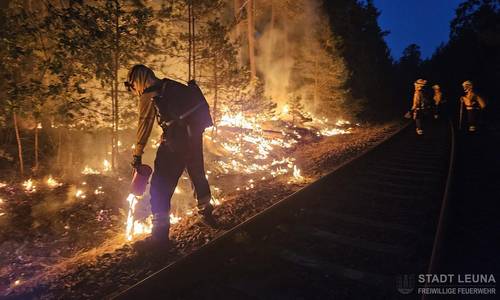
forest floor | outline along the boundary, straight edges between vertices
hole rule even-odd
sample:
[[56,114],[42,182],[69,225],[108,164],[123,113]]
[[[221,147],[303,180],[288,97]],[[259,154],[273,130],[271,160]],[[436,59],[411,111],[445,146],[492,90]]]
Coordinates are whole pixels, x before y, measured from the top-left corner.
[[[130,176],[126,174],[114,175],[107,173],[81,175],[79,180],[69,180],[47,184],[48,177],[33,179],[30,186],[28,182],[0,182],[0,296],[15,299],[63,299],[102,298],[116,293],[150,275],[164,266],[194,251],[226,231],[330,172],[337,166],[378,142],[401,126],[402,122],[390,122],[385,124],[356,126],[347,134],[330,136],[305,138],[285,152],[293,158],[292,164],[300,164],[300,176],[264,176],[257,174],[236,176],[222,172],[214,171],[209,179],[218,201],[214,214],[221,225],[218,229],[212,229],[201,224],[196,216],[182,204],[183,197],[173,201],[173,209],[180,216],[180,206],[184,214],[172,225],[170,235],[173,247],[164,251],[143,251],[135,242],[144,239],[144,235],[135,237],[132,242],[127,242],[124,232],[128,205],[126,201]],[[143,199],[138,211],[148,211],[147,199]],[[208,155],[205,164],[211,164],[217,157]],[[180,188],[185,189],[186,183],[181,182]]]

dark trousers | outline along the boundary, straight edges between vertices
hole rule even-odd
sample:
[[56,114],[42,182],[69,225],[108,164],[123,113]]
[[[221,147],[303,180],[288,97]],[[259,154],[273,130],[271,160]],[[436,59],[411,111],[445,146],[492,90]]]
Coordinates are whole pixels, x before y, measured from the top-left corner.
[[422,109],[416,109],[414,112],[414,117],[413,115],[415,122],[417,130],[418,129],[423,129],[423,123],[424,113]]
[[180,177],[185,169],[186,169],[194,187],[199,208],[209,203],[211,196],[209,185],[205,175],[203,153],[202,134],[198,134],[189,138],[189,142],[184,151],[174,151],[171,146],[164,142],[159,146],[154,164],[154,172],[152,176],[150,193],[151,195],[151,209],[153,214],[169,214],[170,210],[170,202]]
[[471,110],[467,110],[467,120],[468,126],[477,126],[477,122],[479,117],[479,109],[469,109]]

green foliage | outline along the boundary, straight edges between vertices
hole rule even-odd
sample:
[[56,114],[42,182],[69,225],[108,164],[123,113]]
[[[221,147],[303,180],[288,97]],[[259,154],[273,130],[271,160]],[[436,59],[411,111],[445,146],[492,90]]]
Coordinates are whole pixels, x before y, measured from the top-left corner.
[[395,99],[392,89],[393,68],[389,50],[383,38],[389,33],[382,30],[376,21],[380,13],[374,5],[372,0],[363,1],[349,0],[338,0],[336,1],[324,1],[324,5],[329,15],[332,32],[341,39],[342,43],[337,46],[347,63],[348,68],[352,73],[346,85],[350,88],[354,98],[364,100],[365,104],[364,117],[373,117],[375,110],[379,116],[381,112],[380,107],[389,107],[394,104]]
[[[457,99],[462,93],[461,83],[466,80],[472,80],[479,92],[489,99],[497,96],[497,87],[500,80],[500,40],[500,3],[496,0],[467,0],[458,6],[455,18],[451,21],[450,32],[450,41],[437,49],[429,62],[425,66],[425,71],[433,81],[440,83],[443,87],[445,92],[453,99]],[[450,102],[456,104],[458,100]]]

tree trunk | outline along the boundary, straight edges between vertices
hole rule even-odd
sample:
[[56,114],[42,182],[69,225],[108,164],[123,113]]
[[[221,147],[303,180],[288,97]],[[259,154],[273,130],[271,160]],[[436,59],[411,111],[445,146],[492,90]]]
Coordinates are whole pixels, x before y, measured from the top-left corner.
[[275,1],[273,0],[271,0],[271,12],[270,31],[269,56],[269,60],[272,62],[274,58],[274,54],[275,36],[274,29],[275,31],[276,16],[275,5]]
[[18,148],[18,152],[20,171],[20,173],[23,177],[24,173],[24,164],[22,150],[22,144],[21,140],[20,135],[17,118],[17,115],[14,111],[13,113],[13,121],[15,130],[16,138]]
[[192,38],[192,55],[193,75],[193,79],[196,79],[196,42],[195,37],[196,39],[195,26],[195,21],[194,6],[195,5],[191,4],[191,16],[192,20],[191,22],[192,30],[191,28]]
[[34,170],[37,171],[38,171],[39,167],[39,134],[38,123],[35,127],[34,135],[35,141],[34,145],[35,157],[35,161]]
[[74,170],[73,165],[73,152],[74,148],[73,147],[71,131],[69,129],[68,132],[67,137],[66,141],[66,145],[68,146],[65,147],[68,153],[66,166],[65,164],[64,167],[64,173],[65,175],[68,170],[70,176],[72,177],[74,174],[73,175]]
[[215,138],[217,134],[217,122],[218,110],[217,112],[218,106],[217,108],[218,100],[218,79],[217,66],[218,62],[217,57],[217,53],[214,57],[214,64],[213,68],[214,84],[213,88],[214,90],[214,94],[213,115],[213,123],[214,123],[212,131],[212,137]]
[[[240,42],[241,42],[241,23],[240,19],[241,13],[240,9],[241,7],[241,1],[239,0],[234,0],[234,16],[236,24],[235,25],[235,41]],[[241,47],[242,46],[238,47],[237,59],[238,67],[242,67]]]
[[254,33],[255,29],[254,22],[254,0],[248,0],[246,7],[247,13],[247,25],[248,43],[250,74],[251,75],[250,79],[252,83],[255,82],[256,76],[255,50],[255,46]]
[[191,80],[192,76],[191,69],[192,71],[192,31],[191,33],[192,28],[191,24],[192,20],[192,15],[191,17],[192,9],[191,11],[192,4],[191,0],[189,0],[188,3],[188,53],[188,81]]
[[112,143],[112,148],[111,167],[114,172],[117,168],[118,150],[118,131],[119,117],[118,94],[118,76],[120,48],[119,15],[120,17],[120,6],[118,1],[115,1],[116,8],[115,21],[115,42],[113,70],[112,95],[113,114]]
[[316,53],[315,56],[314,82],[314,86],[313,105],[313,111],[316,112],[317,110],[317,106],[319,102],[319,68],[318,57],[318,53]]
[[58,168],[62,169],[61,161],[62,149],[62,130],[60,127],[58,130],[58,140],[57,155],[57,159],[56,161]]

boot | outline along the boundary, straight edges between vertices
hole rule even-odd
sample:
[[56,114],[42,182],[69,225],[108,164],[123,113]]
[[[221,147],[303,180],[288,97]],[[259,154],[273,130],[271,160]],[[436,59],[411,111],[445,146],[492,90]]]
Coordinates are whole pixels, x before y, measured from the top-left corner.
[[207,202],[207,203],[199,205],[198,206],[198,213],[200,216],[200,221],[207,226],[211,227],[212,228],[217,228],[218,224],[212,213],[214,208],[212,204],[209,203],[211,202]]
[[169,228],[170,226],[169,217],[168,213],[157,213],[153,215],[153,219],[152,222],[153,226],[151,236],[153,241],[161,243],[168,243],[169,241]]

